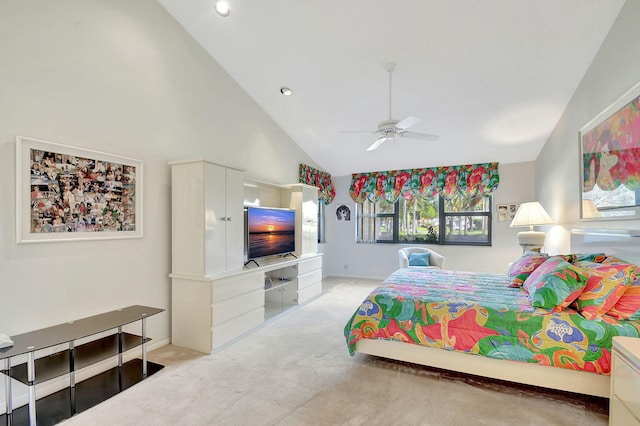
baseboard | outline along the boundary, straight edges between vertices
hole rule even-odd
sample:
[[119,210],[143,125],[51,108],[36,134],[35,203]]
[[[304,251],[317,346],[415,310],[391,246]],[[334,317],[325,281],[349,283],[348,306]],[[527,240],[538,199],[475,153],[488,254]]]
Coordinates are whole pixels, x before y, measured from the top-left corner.
[[348,275],[343,274],[339,275],[329,275],[323,278],[329,278],[338,279],[342,278],[349,279],[354,279],[373,280],[377,280],[381,282],[385,280],[388,276],[380,277],[363,276],[353,275]]

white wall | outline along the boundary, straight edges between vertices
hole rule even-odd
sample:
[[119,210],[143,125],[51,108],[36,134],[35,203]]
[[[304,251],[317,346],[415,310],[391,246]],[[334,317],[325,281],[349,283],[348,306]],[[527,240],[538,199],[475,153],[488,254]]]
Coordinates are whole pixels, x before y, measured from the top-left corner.
[[[334,177],[336,188],[336,198],[326,209],[326,242],[323,246],[324,256],[324,275],[378,278],[384,278],[398,268],[398,249],[402,246],[391,244],[355,244],[355,202],[349,197],[349,189],[351,182],[351,176]],[[501,204],[526,202],[534,199],[535,179],[535,162],[499,164],[500,184],[493,196],[493,201],[492,246],[482,246],[427,245],[446,257],[446,268],[452,270],[499,272],[506,272],[509,263],[521,255],[521,249],[517,242],[517,232],[522,229],[509,228],[510,221],[498,222],[495,205]],[[343,203],[351,209],[352,221],[337,221],[336,210]]]
[[536,163],[536,193],[538,199],[558,225],[551,228],[546,242],[549,253],[565,253],[570,251],[569,230],[574,227],[587,228],[628,229],[640,229],[640,221],[609,221],[589,222],[580,220],[579,138],[577,131],[640,80],[640,42],[638,42],[638,22],[640,22],[640,1],[629,0],[625,4],[612,28],[585,75],[564,113],[541,152]]
[[[15,334],[136,303],[170,309],[170,172],[168,160],[200,158],[247,169],[247,176],[277,183],[296,183],[299,161],[315,165],[184,30],[154,0],[23,0],[0,2],[0,233],[0,332]],[[15,239],[15,140],[16,134],[141,159],[144,163],[144,239],[16,245]],[[149,334],[156,339],[169,338],[170,317],[167,311],[149,322]]]

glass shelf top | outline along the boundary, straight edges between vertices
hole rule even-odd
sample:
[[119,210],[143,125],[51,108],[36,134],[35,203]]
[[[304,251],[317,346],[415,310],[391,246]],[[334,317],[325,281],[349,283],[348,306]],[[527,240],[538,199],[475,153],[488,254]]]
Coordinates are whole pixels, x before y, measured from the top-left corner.
[[134,305],[128,307],[45,328],[10,337],[15,344],[11,347],[0,349],[0,359],[3,359],[39,350],[65,343],[125,325],[165,311],[162,309],[139,305]]

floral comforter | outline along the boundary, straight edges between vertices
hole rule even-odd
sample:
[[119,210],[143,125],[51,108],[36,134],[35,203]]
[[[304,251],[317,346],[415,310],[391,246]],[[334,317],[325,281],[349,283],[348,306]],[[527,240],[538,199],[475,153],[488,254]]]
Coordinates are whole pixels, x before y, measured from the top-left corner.
[[354,355],[356,342],[361,339],[386,339],[503,359],[507,359],[606,374],[610,373],[612,337],[620,335],[640,337],[640,323],[635,321],[620,321],[606,315],[596,320],[587,320],[575,310],[568,309],[558,312],[532,307],[528,293],[521,288],[510,288],[507,274],[447,271],[410,267],[393,273],[365,299],[346,325],[344,331],[350,353]]

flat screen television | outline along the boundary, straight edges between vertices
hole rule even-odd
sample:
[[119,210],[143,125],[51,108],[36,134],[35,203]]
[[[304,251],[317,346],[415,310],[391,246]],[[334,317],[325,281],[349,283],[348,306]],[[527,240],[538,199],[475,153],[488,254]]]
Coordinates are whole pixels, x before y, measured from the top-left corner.
[[252,207],[246,207],[247,246],[247,256],[248,260],[269,256],[288,254],[295,252],[295,210],[274,208]]

